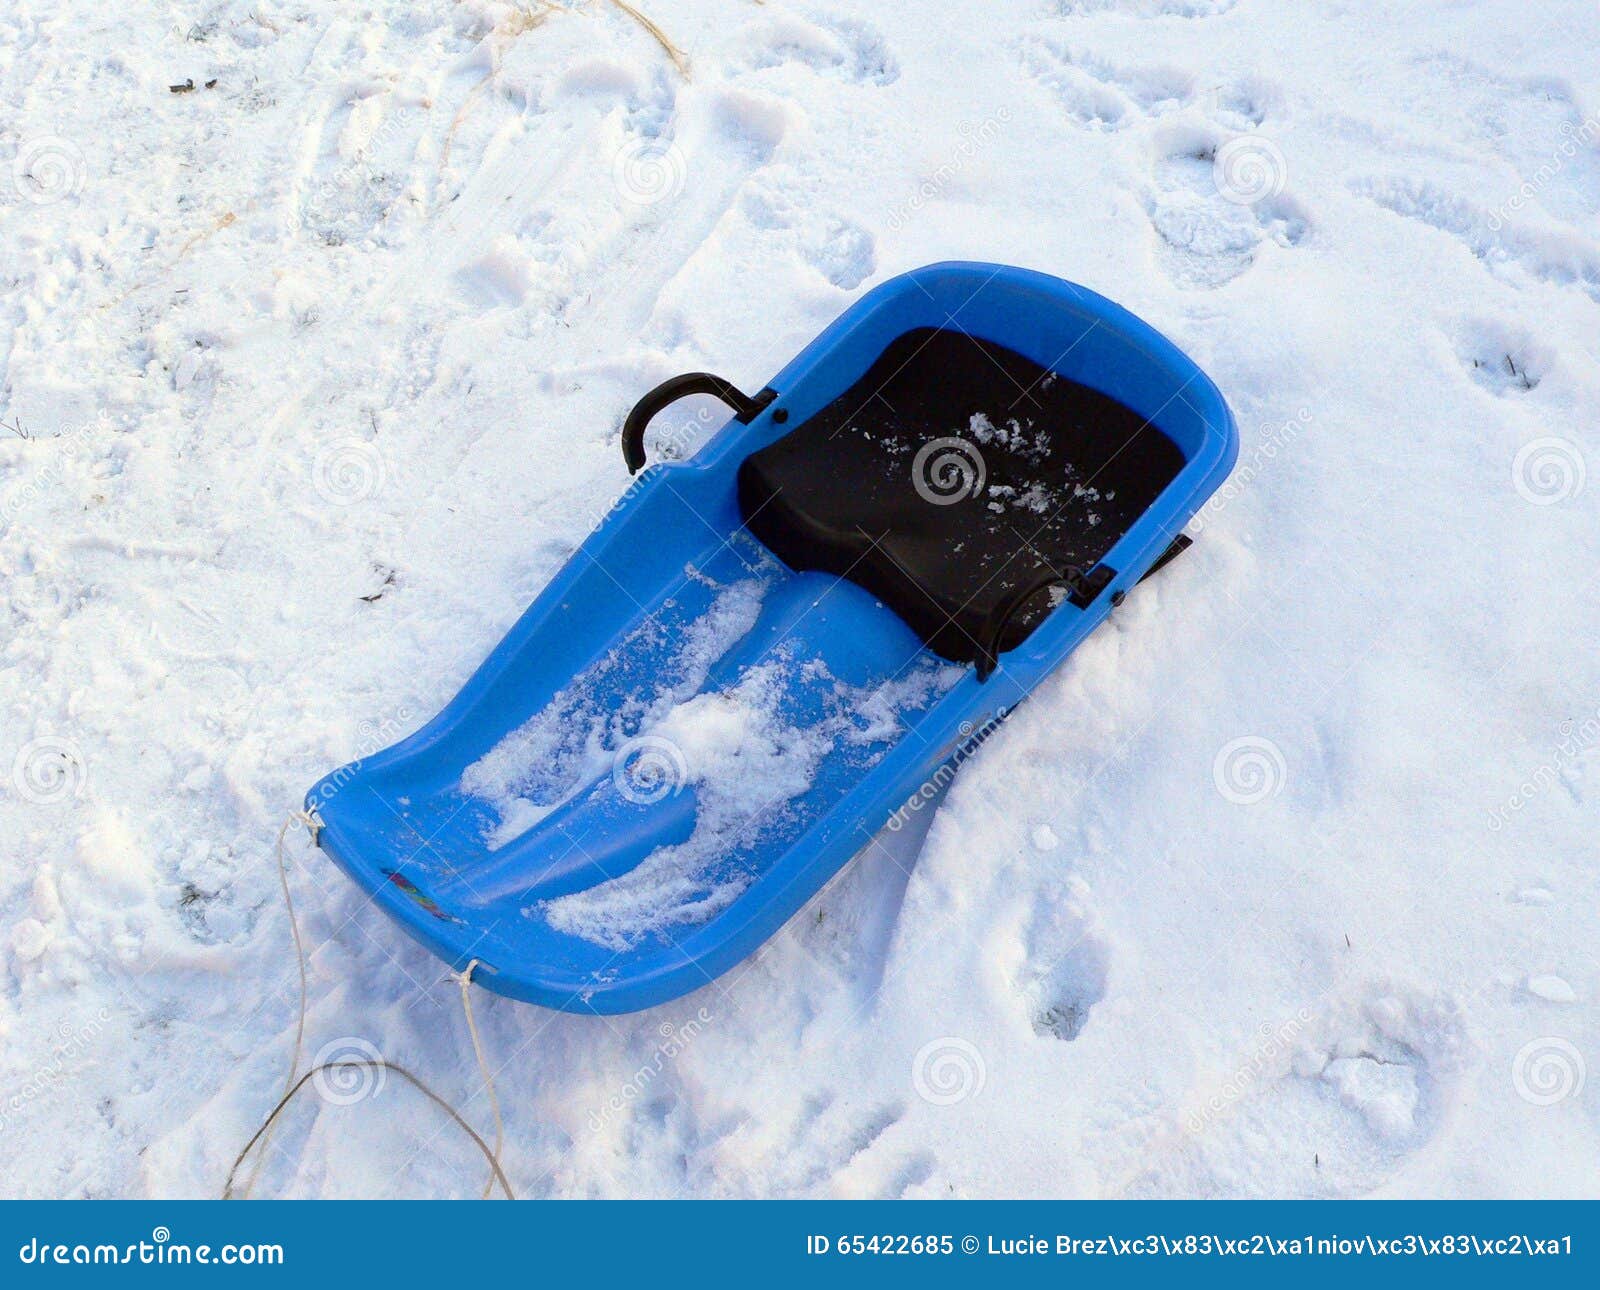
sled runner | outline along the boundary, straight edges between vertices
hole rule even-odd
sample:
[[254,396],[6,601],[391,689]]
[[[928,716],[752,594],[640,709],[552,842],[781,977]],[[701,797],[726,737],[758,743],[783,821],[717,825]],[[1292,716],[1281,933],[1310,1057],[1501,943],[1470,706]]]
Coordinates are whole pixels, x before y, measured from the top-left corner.
[[677,377],[645,396],[626,420],[621,443],[630,473],[645,466],[651,417],[685,394],[715,394],[736,416],[690,460],[649,467],[442,713],[408,740],[329,775],[308,794],[321,846],[392,917],[455,969],[479,959],[480,984],[548,1007],[615,1014],[658,1004],[705,984],[757,949],[947,763],[962,758],[1101,622],[1134,585],[1188,544],[1178,531],[1228,475],[1237,454],[1237,431],[1220,393],[1189,359],[1140,320],[1091,291],[1030,271],[976,263],[944,263],[911,272],[867,293],[753,398],[710,374]]

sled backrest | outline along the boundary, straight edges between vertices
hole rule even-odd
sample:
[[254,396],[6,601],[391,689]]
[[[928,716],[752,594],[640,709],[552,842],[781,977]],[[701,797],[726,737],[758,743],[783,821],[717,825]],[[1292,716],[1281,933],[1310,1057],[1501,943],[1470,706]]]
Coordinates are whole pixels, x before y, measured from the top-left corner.
[[989,626],[1017,594],[1041,587],[1007,622],[997,647],[1011,650],[1045,617],[1053,602],[1043,583],[1085,577],[1182,469],[1185,457],[1161,429],[1107,395],[1063,376],[1004,345],[947,326],[914,328],[896,337],[853,385],[786,435],[745,458],[738,472],[739,501],[748,529],[794,570],[831,572],[873,591],[942,657],[968,662],[981,655]]

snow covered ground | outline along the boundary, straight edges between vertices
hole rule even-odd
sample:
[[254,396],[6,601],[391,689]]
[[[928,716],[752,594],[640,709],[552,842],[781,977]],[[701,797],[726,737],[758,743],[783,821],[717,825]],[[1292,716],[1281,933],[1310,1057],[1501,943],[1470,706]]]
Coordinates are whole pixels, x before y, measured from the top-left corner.
[[[1199,521],[1195,550],[1135,596],[967,766],[937,811],[861,857],[758,956],[713,987],[651,1013],[600,1021],[475,995],[507,1122],[506,1170],[525,1195],[1594,1195],[1600,1192],[1600,818],[1600,481],[1585,481],[1600,411],[1600,28],[1593,3],[1159,0],[872,5],[842,0],[688,0],[649,7],[680,59],[617,3],[277,0],[126,6],[7,0],[0,17],[0,987],[0,1190],[13,1195],[210,1195],[281,1088],[294,1031],[298,979],[271,851],[278,825],[319,774],[412,730],[445,702],[626,485],[616,428],[635,397],[667,374],[708,367],[753,390],[858,294],[893,273],[946,257],[1015,262],[1088,284],[1154,322],[1214,376],[1240,418],[1240,470]],[[373,1049],[418,1071],[487,1132],[491,1120],[452,982],[297,834],[290,873],[311,955],[307,1054]],[[302,1102],[275,1135],[258,1191],[272,1195],[477,1195],[483,1161],[398,1079]]]

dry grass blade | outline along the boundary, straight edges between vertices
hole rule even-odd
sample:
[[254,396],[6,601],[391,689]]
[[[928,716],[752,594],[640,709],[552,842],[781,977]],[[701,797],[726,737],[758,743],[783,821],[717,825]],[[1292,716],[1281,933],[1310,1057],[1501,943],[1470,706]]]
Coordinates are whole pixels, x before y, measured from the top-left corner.
[[691,74],[686,54],[675,46],[658,25],[647,16],[624,0],[610,0],[613,5],[634,19],[659,43],[681,75],[687,80]]

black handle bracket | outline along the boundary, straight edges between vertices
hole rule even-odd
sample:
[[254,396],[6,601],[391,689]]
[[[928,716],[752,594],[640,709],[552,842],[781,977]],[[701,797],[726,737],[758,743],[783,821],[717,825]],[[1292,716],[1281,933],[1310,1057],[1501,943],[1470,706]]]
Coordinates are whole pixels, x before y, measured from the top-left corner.
[[[1006,628],[1024,605],[1041,591],[1052,586],[1067,587],[1069,602],[1079,608],[1087,608],[1116,577],[1116,571],[1101,563],[1086,573],[1070,568],[1062,575],[1049,573],[1022,587],[1008,599],[1000,603],[980,632],[976,660],[977,680],[986,681],[998,665],[999,642]],[[1180,532],[1139,580],[1143,582],[1175,559],[1192,545],[1192,539]],[[1112,605],[1120,604],[1123,594],[1120,590],[1112,598]]]
[[1023,586],[998,606],[980,632],[976,660],[977,679],[982,682],[987,680],[998,664],[999,644],[1005,630],[1026,604],[1042,591],[1055,586],[1066,587],[1068,601],[1078,608],[1087,608],[1094,600],[1116,577],[1116,571],[1103,563],[1086,572],[1071,567],[1061,574],[1050,572]]
[[668,405],[682,398],[696,394],[709,394],[719,399],[733,409],[736,421],[747,425],[779,396],[769,386],[753,397],[744,394],[729,381],[709,373],[695,372],[670,378],[643,396],[628,414],[622,429],[622,447],[629,474],[636,474],[645,464],[644,435],[649,422]]

